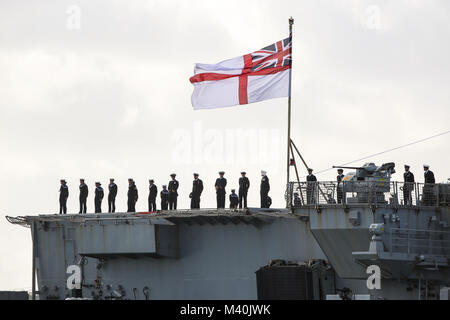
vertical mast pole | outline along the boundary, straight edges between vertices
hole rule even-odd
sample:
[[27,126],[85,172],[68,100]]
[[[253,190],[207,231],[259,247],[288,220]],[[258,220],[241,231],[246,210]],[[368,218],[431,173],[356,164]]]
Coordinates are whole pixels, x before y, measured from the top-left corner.
[[36,244],[35,242],[37,241],[36,234],[36,224],[34,220],[33,219],[31,224],[32,242],[32,300],[36,300]]
[[291,90],[292,68],[292,26],[295,20],[291,17],[289,20],[289,36],[291,40],[291,68],[289,74],[289,86],[288,107],[288,122],[287,143],[287,188],[289,187],[289,183],[290,177],[289,179],[290,171],[290,156],[291,142],[290,133],[291,111]]

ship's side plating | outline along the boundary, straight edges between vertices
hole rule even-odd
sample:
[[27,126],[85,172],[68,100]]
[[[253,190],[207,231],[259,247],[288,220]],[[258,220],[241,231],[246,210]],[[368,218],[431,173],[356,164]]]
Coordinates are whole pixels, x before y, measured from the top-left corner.
[[327,259],[309,231],[309,225],[302,217],[290,214],[283,209],[270,212],[256,211],[251,214],[210,211],[193,211],[153,215],[135,214],[63,215],[29,216],[25,218],[33,230],[39,292],[40,299],[62,299],[72,296],[72,292],[66,288],[67,268],[71,265],[78,265],[82,271],[82,296],[97,299],[116,297],[131,299],[257,299],[255,272],[274,258],[290,261],[303,261],[311,259]]

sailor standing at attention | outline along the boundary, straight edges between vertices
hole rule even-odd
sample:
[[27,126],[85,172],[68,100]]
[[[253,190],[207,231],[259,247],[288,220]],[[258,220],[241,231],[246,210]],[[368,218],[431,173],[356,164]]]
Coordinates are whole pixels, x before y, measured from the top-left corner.
[[104,196],[104,191],[102,187],[100,182],[96,182],[95,185],[96,186],[95,191],[94,204],[95,202],[95,213],[100,213],[102,212],[101,207],[101,203]]
[[312,168],[307,168],[308,174],[306,179],[307,183],[307,204],[313,204],[315,201],[315,194],[317,178],[312,174],[313,170]]
[[242,175],[239,179],[239,207],[241,210],[242,206],[242,202],[244,202],[244,208],[247,208],[247,198],[248,190],[250,186],[250,184],[249,180],[246,176],[246,172],[242,171],[241,174]]
[[215,185],[216,191],[217,205],[217,209],[221,208],[225,208],[225,197],[226,193],[225,188],[227,184],[227,180],[223,177],[225,173],[224,171],[220,171],[219,173],[220,177],[216,179]]
[[179,186],[179,182],[175,179],[176,175],[177,174],[173,173],[170,175],[173,181],[170,181],[168,186],[169,196],[169,209],[172,210],[176,210],[177,208],[177,199],[178,195],[177,191]]
[[434,201],[434,188],[433,184],[435,183],[435,179],[434,174],[430,169],[429,171],[429,165],[425,164],[423,165],[424,171],[424,180],[423,193],[422,198],[425,205],[432,205]]
[[343,197],[343,188],[342,183],[344,176],[343,171],[344,170],[340,168],[336,171],[338,172],[337,179],[337,202],[338,204],[342,203]]
[[114,182],[114,178],[110,178],[110,183],[108,186],[109,191],[108,196],[108,212],[113,213],[115,212],[115,199],[118,191],[118,187],[117,186]]
[[403,193],[403,197],[404,205],[410,205],[412,204],[412,200],[411,193],[414,188],[414,182],[415,182],[413,173],[409,170],[410,166],[408,165],[404,165],[405,171],[403,177],[404,175]]
[[425,183],[434,184],[435,182],[435,180],[434,173],[430,170],[429,169],[430,166],[425,164],[423,167],[424,169],[424,181]]
[[260,193],[261,201],[261,208],[269,208],[268,198],[268,194],[270,190],[269,178],[266,176],[267,172],[263,170],[262,169],[261,174],[262,178],[261,179]]
[[167,186],[165,185],[162,186],[162,191],[160,192],[161,202],[161,210],[168,210],[169,195],[169,191],[167,190]]
[[157,210],[156,205],[157,190],[157,186],[154,184],[154,180],[150,178],[149,183],[149,195],[148,200],[149,208],[149,212],[154,212]]
[[129,184],[129,187],[127,195],[128,199],[127,205],[128,204],[127,212],[136,212],[135,205],[138,199],[138,192],[137,188],[133,179],[129,178],[128,180]]
[[85,183],[85,181],[84,179],[80,179],[80,184],[79,188],[80,192],[79,197],[80,208],[79,213],[86,213],[87,211],[87,203],[88,191],[88,187]]
[[194,178],[192,192],[190,195],[191,199],[191,209],[199,209],[200,207],[200,200],[201,194],[203,190],[203,184],[202,180],[198,179],[199,175],[198,173],[194,173]]
[[59,190],[60,194],[59,197],[59,201],[60,207],[59,214],[66,214],[67,212],[67,199],[69,195],[69,192],[67,184],[65,180],[63,178],[61,181],[60,179],[61,186]]

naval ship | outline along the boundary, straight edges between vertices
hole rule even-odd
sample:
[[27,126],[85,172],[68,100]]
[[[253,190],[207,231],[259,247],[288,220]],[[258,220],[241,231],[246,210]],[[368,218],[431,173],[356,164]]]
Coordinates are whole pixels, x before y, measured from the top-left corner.
[[366,163],[346,175],[341,181],[289,182],[286,187],[286,207],[277,209],[208,209],[126,213],[78,214],[59,215],[55,214],[6,217],[10,223],[30,228],[32,236],[32,298],[41,300],[54,299],[132,300],[183,299],[295,299],[303,300],[340,299],[401,299],[424,300],[448,299],[450,280],[450,183],[430,184],[396,182],[391,180],[395,164],[389,163],[378,166],[373,163]]

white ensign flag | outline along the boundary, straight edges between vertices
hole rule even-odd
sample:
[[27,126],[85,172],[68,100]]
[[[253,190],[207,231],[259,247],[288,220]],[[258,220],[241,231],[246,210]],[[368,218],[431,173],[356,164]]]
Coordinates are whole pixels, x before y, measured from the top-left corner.
[[194,91],[191,98],[192,105],[194,109],[205,109],[226,107],[230,106],[247,104],[269,99],[283,97],[288,97],[290,93],[290,83],[292,39],[290,37],[275,43],[255,52],[214,64],[196,64],[195,69],[195,75],[190,78],[190,82],[194,85]]

